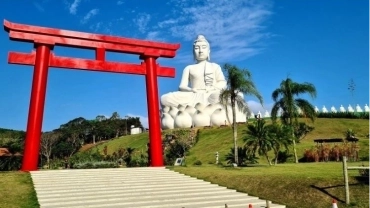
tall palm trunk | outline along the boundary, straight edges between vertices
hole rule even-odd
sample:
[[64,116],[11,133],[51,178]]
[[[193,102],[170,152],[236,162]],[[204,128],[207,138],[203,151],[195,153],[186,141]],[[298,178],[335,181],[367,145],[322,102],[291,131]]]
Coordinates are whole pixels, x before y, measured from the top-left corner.
[[295,163],[299,163],[297,154],[296,150],[296,146],[295,137],[293,123],[293,118],[290,118],[290,121],[289,121],[292,133],[292,140],[293,146],[293,150],[295,161]]
[[235,101],[235,97],[231,97],[231,103],[233,119],[233,123],[232,125],[233,131],[234,147],[234,156],[235,162],[238,166],[239,164],[238,158],[238,154],[237,137],[237,129],[236,116]]
[[270,160],[268,155],[266,151],[265,156],[269,164],[270,167],[272,165],[271,160]]
[[275,166],[278,162],[278,154],[279,150],[278,149],[274,149],[275,158],[274,159],[274,164]]
[[293,134],[293,138],[292,139],[293,145],[293,149],[295,161],[295,163],[299,163],[298,160],[296,149],[296,144],[294,136],[294,132]]

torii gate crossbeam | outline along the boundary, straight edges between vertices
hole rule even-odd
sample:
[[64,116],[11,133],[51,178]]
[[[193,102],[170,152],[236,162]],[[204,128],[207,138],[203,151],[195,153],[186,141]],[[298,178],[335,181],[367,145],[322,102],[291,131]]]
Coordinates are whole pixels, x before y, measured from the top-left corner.
[[[155,62],[158,57],[174,58],[180,45],[111,36],[87,33],[35,26],[14,23],[4,20],[4,28],[9,34],[11,40],[33,43],[36,50],[30,53],[9,52],[8,63],[12,64],[33,65],[34,69],[30,102],[25,144],[21,171],[30,171],[37,170],[45,98],[47,82],[48,72],[49,67],[107,72],[131,74],[145,75],[146,81],[147,102],[149,119],[149,130],[151,166],[163,166],[163,158],[160,128],[158,89],[157,76],[166,77],[175,77],[175,69],[171,67],[164,67],[160,66]],[[68,57],[56,56],[51,52],[54,46],[62,46],[95,50],[95,59],[85,59]],[[118,62],[106,61],[105,56],[107,51],[140,55],[140,59],[145,60],[140,64],[134,64]]]

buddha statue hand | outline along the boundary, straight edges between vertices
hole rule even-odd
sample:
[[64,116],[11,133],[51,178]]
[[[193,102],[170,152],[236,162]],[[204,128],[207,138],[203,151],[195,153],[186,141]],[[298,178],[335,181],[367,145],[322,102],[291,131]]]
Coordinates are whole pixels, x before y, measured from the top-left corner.
[[213,86],[206,86],[206,92],[213,92],[218,90]]

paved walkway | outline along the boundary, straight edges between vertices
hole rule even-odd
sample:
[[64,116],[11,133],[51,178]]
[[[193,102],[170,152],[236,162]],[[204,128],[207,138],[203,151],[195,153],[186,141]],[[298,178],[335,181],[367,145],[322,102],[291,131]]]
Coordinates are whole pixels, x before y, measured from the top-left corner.
[[[68,208],[96,207],[107,208],[162,208],[166,207],[181,208],[224,208],[226,203],[229,208],[248,208],[250,204],[255,208],[266,207],[266,201],[253,196],[213,184],[194,178],[160,167],[145,167],[143,168],[126,168],[104,169],[62,170],[32,171],[30,172],[41,208],[59,208],[63,207]],[[285,208],[284,205],[271,204],[270,208]]]

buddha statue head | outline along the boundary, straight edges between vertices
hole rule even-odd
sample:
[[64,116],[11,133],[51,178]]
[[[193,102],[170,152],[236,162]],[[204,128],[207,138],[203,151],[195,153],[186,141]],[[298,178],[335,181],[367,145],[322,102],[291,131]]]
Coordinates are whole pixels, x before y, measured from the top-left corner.
[[198,61],[198,62],[208,60],[209,62],[210,58],[210,46],[208,42],[204,36],[202,35],[198,35],[193,45],[193,51],[194,59]]

